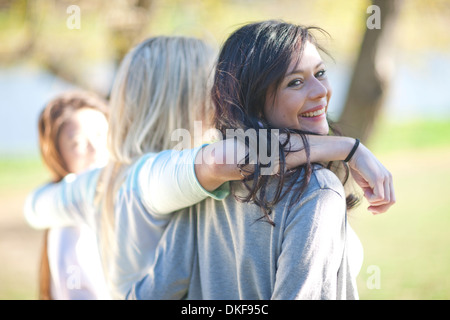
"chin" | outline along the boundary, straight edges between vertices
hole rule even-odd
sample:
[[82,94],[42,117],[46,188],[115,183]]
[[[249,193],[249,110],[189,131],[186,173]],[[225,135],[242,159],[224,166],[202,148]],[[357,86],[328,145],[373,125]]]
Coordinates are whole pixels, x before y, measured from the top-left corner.
[[318,128],[313,128],[307,129],[305,130],[319,135],[328,135],[329,133],[329,127],[327,126],[328,127]]
[[328,126],[322,130],[319,134],[322,135],[328,135],[329,133],[329,127]]
[[311,132],[320,135],[328,135],[329,131],[329,126],[328,122],[324,119],[319,119],[319,117],[315,118],[309,118],[308,121],[304,121],[300,122],[298,126],[300,130]]

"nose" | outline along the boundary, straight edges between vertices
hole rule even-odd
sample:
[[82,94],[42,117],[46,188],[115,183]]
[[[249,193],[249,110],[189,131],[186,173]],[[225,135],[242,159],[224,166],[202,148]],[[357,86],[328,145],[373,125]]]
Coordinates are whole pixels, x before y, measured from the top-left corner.
[[309,93],[309,98],[312,100],[318,100],[323,98],[327,96],[328,90],[328,89],[319,79],[315,78],[311,81]]
[[87,153],[88,154],[92,156],[95,156],[97,149],[96,151],[96,146],[94,144],[91,140],[88,140],[87,143],[86,147]]
[[89,159],[91,165],[105,165],[108,159],[108,152],[106,147],[106,143],[107,142],[102,139],[93,138],[88,140],[87,147],[86,146],[87,157],[85,158]]

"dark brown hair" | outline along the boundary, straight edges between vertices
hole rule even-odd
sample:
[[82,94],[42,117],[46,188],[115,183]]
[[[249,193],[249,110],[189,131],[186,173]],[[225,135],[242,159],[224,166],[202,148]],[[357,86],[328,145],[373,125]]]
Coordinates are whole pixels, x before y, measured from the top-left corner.
[[[277,88],[285,75],[291,62],[295,59],[301,59],[304,45],[308,40],[320,50],[328,54],[318,43],[313,32],[318,32],[328,35],[323,29],[316,27],[306,27],[279,21],[270,20],[246,25],[240,28],[229,37],[224,44],[219,55],[212,91],[212,97],[215,108],[215,126],[225,137],[227,129],[255,129],[258,135],[263,131],[258,129],[267,129],[267,139],[270,139],[271,130],[276,129],[287,135],[288,139],[279,145],[279,155],[280,166],[279,177],[273,199],[268,199],[266,189],[271,176],[261,174],[261,169],[265,166],[258,160],[243,183],[248,191],[248,195],[237,200],[254,203],[261,207],[265,217],[271,223],[270,214],[273,207],[292,189],[299,179],[303,180],[291,204],[297,202],[302,193],[308,185],[313,169],[309,159],[310,150],[306,135],[314,133],[286,128],[273,128],[264,116],[264,108],[268,91],[272,88]],[[288,153],[293,151],[288,148],[290,135],[295,133],[302,137],[307,157],[307,163],[293,170],[285,172],[285,158]],[[239,165],[244,172],[247,167],[247,162]],[[353,199],[348,199],[348,208],[354,204]],[[271,147],[268,141],[267,146]]]

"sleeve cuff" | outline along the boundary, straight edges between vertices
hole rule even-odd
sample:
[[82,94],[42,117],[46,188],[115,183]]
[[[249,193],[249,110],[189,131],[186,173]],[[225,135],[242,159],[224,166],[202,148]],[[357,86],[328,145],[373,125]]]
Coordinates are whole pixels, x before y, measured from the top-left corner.
[[193,184],[201,194],[205,195],[212,198],[216,200],[222,200],[228,196],[230,192],[230,189],[229,182],[227,182],[223,184],[219,187],[213,191],[208,191],[202,187],[202,186],[198,180],[196,175],[195,172],[195,160],[197,156],[197,155],[204,147],[208,145],[207,143],[197,148],[193,149],[192,169]]

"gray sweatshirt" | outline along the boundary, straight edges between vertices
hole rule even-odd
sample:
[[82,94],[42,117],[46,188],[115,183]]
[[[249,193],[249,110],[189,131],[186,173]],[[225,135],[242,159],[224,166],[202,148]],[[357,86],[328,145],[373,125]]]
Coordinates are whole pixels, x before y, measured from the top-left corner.
[[[289,203],[293,195],[292,191],[277,204],[271,215],[276,226],[271,225],[263,219],[261,210],[254,204],[237,202],[232,194],[221,201],[209,198],[176,214],[170,223],[158,246],[154,264],[143,279],[133,285],[127,297],[131,299],[243,299],[247,300],[268,299],[358,299],[356,277],[361,266],[362,247],[347,222],[345,197],[343,187],[337,176],[327,169],[314,170],[307,189],[298,202],[289,208]],[[240,182],[232,182],[238,194],[246,194]]]

